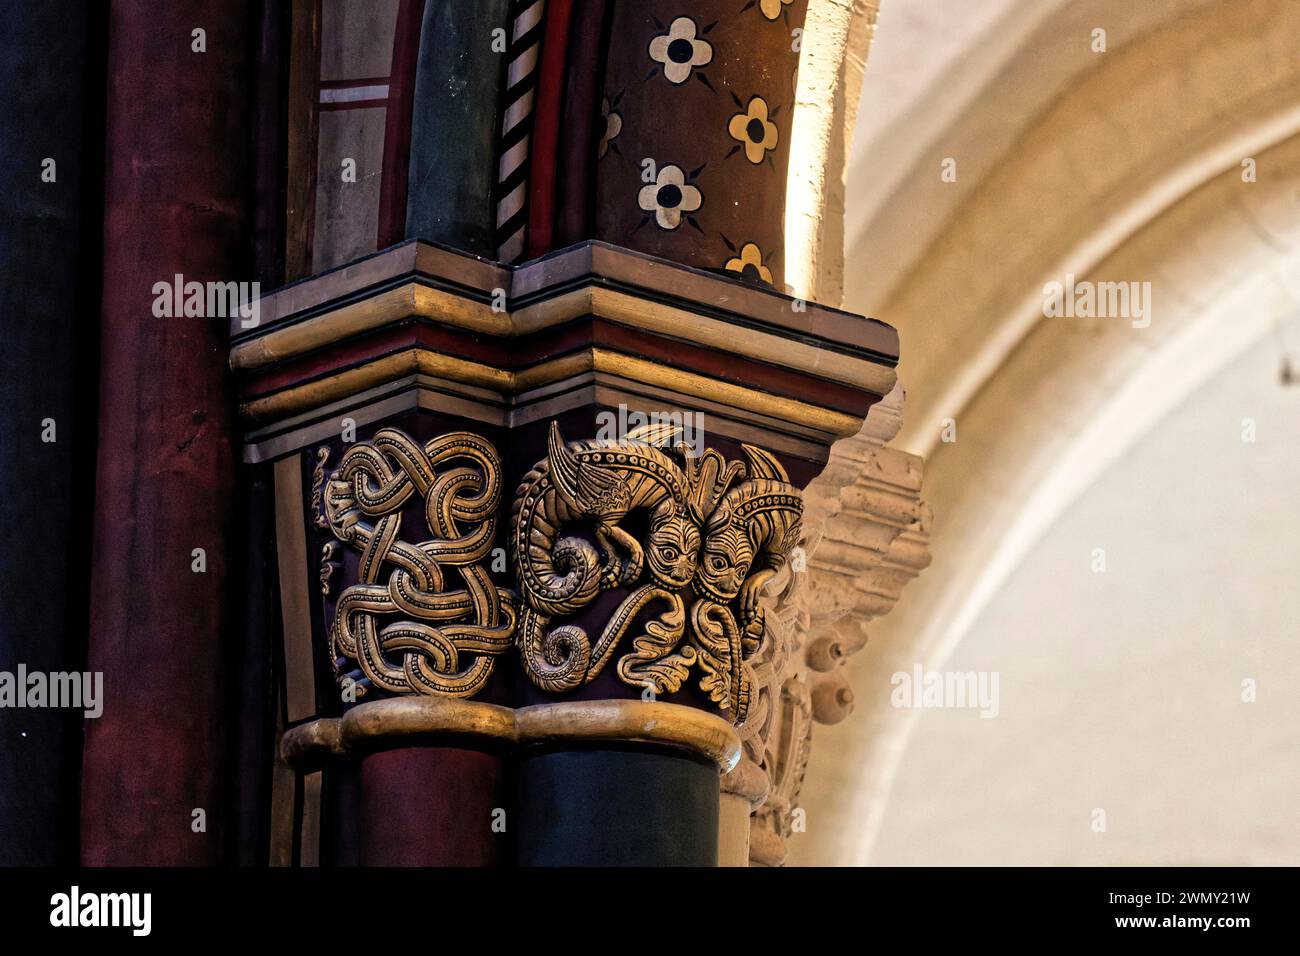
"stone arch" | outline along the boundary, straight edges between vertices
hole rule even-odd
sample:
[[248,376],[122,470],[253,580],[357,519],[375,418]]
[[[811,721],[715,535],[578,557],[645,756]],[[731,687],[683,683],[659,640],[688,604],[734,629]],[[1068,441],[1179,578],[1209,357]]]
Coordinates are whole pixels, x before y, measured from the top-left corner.
[[[1300,159],[1300,69],[1284,52],[1300,39],[1300,18],[1270,0],[1183,7],[1136,23],[1108,4],[1112,52],[1079,71],[1076,59],[1045,63],[1031,35],[984,90],[991,97],[954,127],[950,149],[1002,106],[1030,78],[1047,87],[1058,87],[1056,69],[1069,75],[1054,98],[984,158],[982,172],[931,221],[920,214],[919,236],[903,241],[911,260],[894,262],[866,283],[884,295],[876,314],[900,327],[905,347],[900,379],[912,389],[901,445],[927,456],[925,494],[935,509],[935,562],[895,613],[871,629],[871,643],[849,669],[860,700],[870,701],[868,714],[822,733],[805,805],[828,842],[793,844],[797,860],[865,862],[910,726],[906,711],[891,711],[888,678],[903,663],[939,667],[1026,548],[1097,474],[1191,389],[1211,386],[1226,364],[1300,303],[1294,279],[1300,247],[1296,168]],[[1139,331],[1042,319],[1042,284],[1067,272],[1100,281],[1151,277],[1160,309],[1150,328]],[[876,229],[934,201],[939,177],[926,174],[900,190],[874,219]],[[849,248],[850,261],[868,260],[891,236],[878,234]],[[1056,35],[1072,25],[1068,8],[1047,17],[1037,36]],[[1243,183],[1240,163],[1249,156],[1266,172],[1257,183]],[[957,418],[960,438],[952,445],[939,442],[939,423]]]

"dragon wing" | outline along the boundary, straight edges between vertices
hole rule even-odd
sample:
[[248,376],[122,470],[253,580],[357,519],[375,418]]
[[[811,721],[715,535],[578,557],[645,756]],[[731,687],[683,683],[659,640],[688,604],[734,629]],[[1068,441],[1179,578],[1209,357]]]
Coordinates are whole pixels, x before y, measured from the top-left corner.
[[595,514],[603,511],[603,505],[616,495],[623,482],[614,469],[579,461],[576,454],[567,447],[561,436],[556,422],[552,421],[548,436],[548,457],[552,479],[559,494],[569,507],[582,514]]
[[627,440],[642,442],[657,447],[662,447],[677,437],[683,431],[682,426],[667,422],[647,424],[628,431],[625,436]]

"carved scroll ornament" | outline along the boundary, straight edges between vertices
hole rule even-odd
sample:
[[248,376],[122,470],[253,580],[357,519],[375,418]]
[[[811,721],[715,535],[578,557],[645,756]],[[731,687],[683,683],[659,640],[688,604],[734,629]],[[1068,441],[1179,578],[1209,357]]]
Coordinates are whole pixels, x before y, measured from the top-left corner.
[[[727,461],[714,449],[698,454],[674,441],[680,429],[658,424],[635,430],[623,439],[565,443],[552,423],[546,456],[522,479],[512,510],[511,547],[519,595],[492,584],[484,565],[492,546],[500,491],[500,460],[488,441],[467,432],[448,434],[421,445],[393,428],[350,448],[329,480],[324,497],[325,518],[333,536],[359,553],[356,579],[337,599],[329,644],[339,673],[391,693],[471,697],[485,684],[499,655],[515,645],[525,673],[541,690],[560,695],[593,681],[621,648],[614,670],[623,683],[661,695],[678,691],[694,671],[710,701],[737,725],[745,720],[756,690],[752,661],[767,632],[759,595],[799,541],[802,500],[779,461],[768,452],[742,444],[746,461]],[[602,593],[617,589],[626,592],[593,639],[576,620]],[[414,544],[402,539],[402,519],[417,494],[432,538]]]

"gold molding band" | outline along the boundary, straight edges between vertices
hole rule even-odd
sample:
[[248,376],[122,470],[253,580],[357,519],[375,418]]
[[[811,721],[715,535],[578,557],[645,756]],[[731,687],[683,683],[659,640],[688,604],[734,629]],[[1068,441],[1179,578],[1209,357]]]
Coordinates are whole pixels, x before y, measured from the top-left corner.
[[593,371],[615,374],[639,382],[671,389],[684,394],[759,413],[778,419],[810,427],[829,434],[846,437],[857,434],[861,427],[861,417],[812,404],[666,366],[626,354],[594,348],[591,353]]
[[695,374],[624,354],[597,348],[546,362],[515,373],[421,349],[409,349],[328,377],[241,404],[241,413],[254,422],[275,421],[333,402],[408,375],[419,373],[498,391],[505,394],[540,388],[580,373],[600,373],[616,375],[649,385],[670,389],[685,395],[751,411],[839,437],[855,435],[861,427],[861,419],[850,414]]
[[682,705],[636,700],[601,700],[540,704],[517,709],[470,700],[423,697],[400,697],[369,702],[356,706],[341,718],[324,718],[290,729],[281,737],[280,750],[285,762],[299,767],[313,765],[327,757],[353,757],[381,745],[430,736],[470,737],[518,748],[549,743],[630,742],[675,746],[690,750],[715,762],[723,774],[731,770],[740,759],[741,745],[738,734],[725,720],[707,711]]
[[414,283],[409,283],[364,299],[335,307],[318,316],[274,330],[236,345],[230,350],[230,367],[237,372],[247,372],[333,344],[353,336],[395,324],[414,316],[430,318],[450,326],[484,334],[503,336],[512,332],[509,314],[492,309],[490,304]]
[[595,286],[587,286],[517,310],[512,319],[518,334],[532,334],[584,315],[593,315],[630,328],[647,331],[708,348],[732,352],[738,339],[744,339],[746,357],[802,373],[811,374],[843,384],[887,394],[896,382],[896,369],[859,356],[852,356],[809,344],[778,332],[738,326],[619,290]]
[[487,739],[513,741],[516,737],[514,711],[509,708],[497,705],[446,698],[420,697],[400,697],[361,704],[349,711],[340,721],[339,741],[344,753],[363,752],[372,741],[408,738],[431,734],[453,735]]
[[723,719],[710,712],[687,706],[640,700],[595,700],[536,705],[522,708],[514,713],[521,743],[528,744],[625,741],[676,746],[693,750],[715,762],[725,774],[740,760],[741,746],[737,731]]
[[503,393],[511,391],[515,382],[512,373],[479,363],[425,350],[413,348],[380,358],[341,372],[240,404],[241,413],[254,422],[275,421],[343,399],[380,385],[415,374],[424,374]]
[[431,735],[479,738],[488,741],[517,742],[514,713],[511,708],[475,701],[450,698],[404,696],[363,703],[351,709],[341,718],[324,718],[287,730],[281,738],[281,756],[290,764],[309,764],[324,756],[347,757],[364,753],[379,741],[387,743]]
[[896,380],[896,370],[863,357],[843,354],[770,331],[743,327],[619,290],[587,286],[509,312],[496,310],[489,304],[412,282],[359,301],[345,303],[308,319],[268,331],[232,347],[229,360],[232,370],[242,374],[418,316],[448,327],[504,338],[536,333],[589,314],[623,325],[709,348],[731,351],[738,336],[745,338],[747,356],[781,367],[888,395]]

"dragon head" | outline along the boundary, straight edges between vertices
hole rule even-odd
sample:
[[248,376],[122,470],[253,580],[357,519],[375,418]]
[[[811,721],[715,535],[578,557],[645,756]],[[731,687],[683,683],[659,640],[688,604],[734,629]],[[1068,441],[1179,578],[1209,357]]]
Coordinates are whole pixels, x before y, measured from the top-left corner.
[[701,541],[701,521],[690,506],[668,499],[655,508],[651,513],[646,552],[647,565],[655,579],[666,586],[678,588],[688,585],[696,573]]
[[703,595],[721,603],[728,603],[736,597],[749,573],[755,557],[755,548],[744,522],[736,520],[730,501],[724,500],[708,519],[698,575],[695,579],[696,590]]

